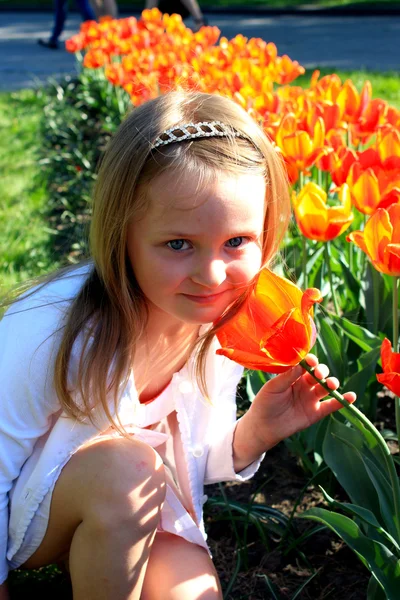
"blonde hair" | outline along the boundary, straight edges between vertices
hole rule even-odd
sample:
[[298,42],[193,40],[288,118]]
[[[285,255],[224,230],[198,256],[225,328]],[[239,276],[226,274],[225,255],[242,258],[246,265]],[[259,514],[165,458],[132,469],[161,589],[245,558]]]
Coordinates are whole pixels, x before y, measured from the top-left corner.
[[[263,265],[268,264],[276,253],[288,223],[290,208],[287,177],[281,159],[262,130],[242,108],[227,98],[196,92],[180,92],[176,91],[160,96],[132,110],[111,140],[101,160],[93,198],[93,213],[90,232],[90,245],[94,268],[70,307],[55,365],[55,388],[62,406],[67,413],[78,419],[91,418],[94,397],[97,405],[101,405],[110,422],[122,432],[119,424],[114,421],[108,401],[108,394],[113,396],[115,415],[121,388],[128,380],[137,341],[146,326],[146,300],[137,284],[127,257],[127,231],[129,222],[140,218],[148,205],[146,189],[150,181],[168,169],[206,179],[222,172],[263,174],[267,183],[267,207],[264,228]],[[219,120],[229,127],[244,133],[252,142],[235,136],[206,138],[169,144],[152,150],[152,143],[166,130],[186,123]],[[82,333],[84,339],[77,380],[81,398],[78,407],[73,399],[67,385],[70,360],[74,343]],[[205,378],[205,357],[218,326],[217,324],[201,338],[196,361],[196,371],[202,391],[207,394]],[[230,318],[243,301],[245,294],[224,314],[223,322]]]

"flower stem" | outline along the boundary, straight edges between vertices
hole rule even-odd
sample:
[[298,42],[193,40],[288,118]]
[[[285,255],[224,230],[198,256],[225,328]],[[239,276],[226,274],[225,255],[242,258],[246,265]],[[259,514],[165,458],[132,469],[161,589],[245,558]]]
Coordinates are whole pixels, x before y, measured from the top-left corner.
[[[393,322],[393,349],[396,354],[398,352],[399,344],[398,342],[399,338],[399,329],[398,306],[398,277],[394,275],[393,280],[393,292],[392,296],[393,300],[392,308]],[[400,449],[400,398],[396,395],[394,399],[395,405],[395,416],[397,436],[399,447]]]
[[307,265],[307,242],[306,238],[303,234],[302,237],[302,260],[303,282],[303,289],[306,289],[308,286]]
[[333,281],[333,276],[331,266],[331,259],[329,242],[326,242],[325,245],[324,250],[326,263],[328,268],[328,276],[330,285],[331,295],[333,302],[336,314],[338,316],[340,315],[336,295],[334,290]]
[[373,316],[372,331],[375,335],[379,330],[379,325],[380,307],[379,300],[380,302],[379,285],[379,276],[378,271],[372,267],[372,277],[373,299]]
[[393,296],[392,294],[393,302],[392,306],[393,316],[393,351],[397,353],[399,346],[398,342],[399,334],[399,330],[398,307],[398,277],[394,276],[393,279]]
[[382,452],[386,465],[391,484],[393,494],[395,515],[394,517],[398,540],[400,540],[400,489],[399,480],[394,462],[389,449],[383,437],[368,418],[356,407],[350,403],[338,392],[329,388],[325,379],[320,379],[315,376],[314,371],[314,367],[310,367],[305,360],[301,360],[300,364],[328,393],[346,408],[346,417],[360,433],[364,435],[365,429],[373,436]]

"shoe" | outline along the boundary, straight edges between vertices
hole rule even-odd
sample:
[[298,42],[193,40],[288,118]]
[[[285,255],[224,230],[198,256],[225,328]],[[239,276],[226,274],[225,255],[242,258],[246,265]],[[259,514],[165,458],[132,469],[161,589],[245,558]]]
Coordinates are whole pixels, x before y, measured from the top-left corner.
[[49,40],[47,41],[42,39],[38,39],[38,44],[44,47],[51,49],[59,49],[59,46],[57,41]]
[[195,26],[193,29],[194,32],[198,32],[203,26],[208,26],[208,20],[204,17],[200,19],[194,19]]

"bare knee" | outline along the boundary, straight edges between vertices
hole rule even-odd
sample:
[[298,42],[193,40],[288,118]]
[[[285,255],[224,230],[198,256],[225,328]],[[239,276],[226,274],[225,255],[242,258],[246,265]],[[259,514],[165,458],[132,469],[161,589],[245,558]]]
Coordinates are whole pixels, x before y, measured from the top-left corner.
[[125,530],[134,532],[132,540],[143,538],[156,530],[162,505],[165,497],[165,477],[163,465],[160,457],[151,447],[138,441],[119,437],[96,440],[78,450],[64,467],[57,481],[52,497],[49,521],[46,533],[39,547],[24,566],[28,568],[36,568],[56,561],[69,550],[76,531],[83,523],[93,539],[104,539],[108,536],[114,536]]
[[107,530],[134,520],[136,524],[147,529],[156,528],[160,511],[165,498],[165,475],[162,460],[153,448],[139,441],[121,438],[114,438],[104,441],[99,441],[85,448],[86,459],[92,466],[92,470],[87,474],[88,479],[82,499],[82,518],[96,521],[98,526]]
[[218,576],[213,563],[210,557],[205,549],[182,538],[168,533],[157,533],[152,547],[144,581],[141,597],[142,600],[185,600],[189,598],[193,600],[222,600],[222,593]]

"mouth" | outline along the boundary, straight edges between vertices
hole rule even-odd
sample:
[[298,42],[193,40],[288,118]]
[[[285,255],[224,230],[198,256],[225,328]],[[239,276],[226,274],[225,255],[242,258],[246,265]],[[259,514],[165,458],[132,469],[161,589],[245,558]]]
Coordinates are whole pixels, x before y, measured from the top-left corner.
[[214,294],[200,295],[183,294],[183,296],[191,301],[202,304],[210,304],[214,302],[220,298],[225,292],[225,291]]

